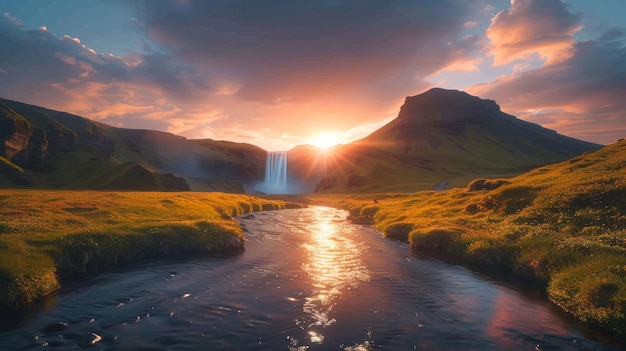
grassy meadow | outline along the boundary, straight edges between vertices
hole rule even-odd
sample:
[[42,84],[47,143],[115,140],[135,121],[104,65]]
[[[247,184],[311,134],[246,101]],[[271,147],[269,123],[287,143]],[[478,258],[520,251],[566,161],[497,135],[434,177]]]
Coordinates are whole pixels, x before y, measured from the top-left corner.
[[64,278],[101,271],[116,265],[134,262],[155,257],[170,257],[238,250],[243,248],[244,238],[240,227],[231,217],[255,211],[298,207],[302,205],[284,201],[262,199],[249,196],[221,193],[119,192],[29,190],[0,190],[0,310],[20,306],[57,290]]
[[348,209],[356,222],[366,222],[370,218],[385,236],[409,241],[413,250],[419,253],[442,255],[459,259],[473,266],[491,267],[520,278],[528,278],[545,284],[549,298],[556,304],[583,322],[626,336],[626,141],[622,141],[595,152],[585,154],[564,162],[543,167],[513,178],[505,179],[480,179],[472,181],[467,187],[443,191],[424,191],[411,194],[325,195],[311,196],[311,203]]
[[626,140],[560,163],[545,166],[516,177],[504,179],[475,179],[465,187],[442,191],[421,191],[416,193],[330,194],[256,197],[223,193],[117,192],[32,190],[0,190],[0,309],[18,306],[55,291],[66,277],[97,272],[112,266],[155,257],[188,255],[242,249],[244,240],[241,229],[231,217],[261,210],[301,207],[296,201],[347,209],[356,222],[366,223],[372,221],[385,236],[408,241],[415,252],[459,259],[472,266],[493,268],[512,276],[536,281],[545,285],[549,298],[563,309],[582,321],[620,335],[626,334]]

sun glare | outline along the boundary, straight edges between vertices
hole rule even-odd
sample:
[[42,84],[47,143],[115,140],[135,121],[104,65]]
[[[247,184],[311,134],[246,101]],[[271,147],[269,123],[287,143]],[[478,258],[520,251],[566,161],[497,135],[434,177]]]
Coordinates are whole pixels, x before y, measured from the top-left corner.
[[339,135],[335,133],[321,133],[314,136],[309,140],[309,144],[310,144],[324,150],[326,150],[340,143]]

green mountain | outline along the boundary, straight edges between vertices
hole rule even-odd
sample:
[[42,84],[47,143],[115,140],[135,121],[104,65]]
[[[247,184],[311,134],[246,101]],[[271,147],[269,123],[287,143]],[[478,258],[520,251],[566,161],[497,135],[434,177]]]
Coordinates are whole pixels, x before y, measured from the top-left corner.
[[0,99],[0,187],[20,187],[82,189],[181,191],[188,190],[216,190],[228,192],[244,192],[244,184],[262,181],[266,151],[253,145],[211,140],[191,140],[171,134],[157,131],[116,128],[78,116],[9,100]]
[[472,178],[515,175],[539,166],[562,161],[586,152],[599,149],[599,145],[564,136],[535,124],[524,121],[501,111],[499,106],[492,100],[484,100],[460,91],[435,88],[422,94],[407,98],[399,113],[397,118],[365,138],[350,144],[336,147],[327,157],[327,174],[317,187],[317,192],[349,192],[412,191],[426,189],[441,189],[453,186],[465,186]]
[[[407,98],[397,118],[364,139],[323,152],[311,146],[301,145],[288,151],[287,171],[291,188],[303,193],[318,192],[376,192],[393,191],[410,192],[425,189],[441,189],[466,185],[470,180],[480,177],[513,176],[536,167],[565,160],[588,151],[599,149],[599,145],[567,137],[550,130],[503,113],[494,101],[481,99],[460,91],[435,88],[419,95]],[[253,145],[207,139],[191,140],[165,132],[117,128],[74,115],[0,98],[0,187],[20,187],[78,189],[198,191],[254,192],[254,185],[263,181],[267,151]]]

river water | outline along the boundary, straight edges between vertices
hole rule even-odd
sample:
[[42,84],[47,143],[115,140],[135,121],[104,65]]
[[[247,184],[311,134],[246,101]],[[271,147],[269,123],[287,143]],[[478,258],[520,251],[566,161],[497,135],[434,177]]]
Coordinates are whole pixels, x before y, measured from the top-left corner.
[[0,331],[0,350],[71,350],[82,348],[97,350],[457,350],[615,350],[611,347],[588,339],[544,298],[530,295],[480,276],[464,268],[414,256],[407,244],[388,240],[372,228],[352,225],[345,220],[346,212],[323,207],[258,213],[240,221],[246,229],[246,251],[231,257],[197,259],[181,262],[154,262],[129,270],[102,274],[62,291],[51,305],[17,327]]

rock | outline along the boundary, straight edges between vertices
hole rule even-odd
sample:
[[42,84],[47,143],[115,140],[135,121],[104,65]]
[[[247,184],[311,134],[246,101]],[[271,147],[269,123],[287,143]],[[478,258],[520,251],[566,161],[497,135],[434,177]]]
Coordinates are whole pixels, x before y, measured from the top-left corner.
[[484,179],[476,179],[468,184],[468,190],[469,192],[485,190],[493,190],[499,188],[500,186],[510,184],[510,181],[505,180],[501,179],[492,180]]
[[4,103],[0,101],[0,155],[10,160],[13,156],[27,147],[32,131],[32,125],[25,119],[10,108]]
[[489,118],[500,115],[501,111],[499,106],[494,100],[484,100],[461,91],[434,88],[426,92],[417,96],[407,97],[404,104],[401,108],[398,118],[403,120],[407,123],[415,125],[428,126],[446,126],[458,124],[469,124],[482,122]]
[[16,153],[11,160],[20,166],[31,169],[40,170],[44,170],[44,164],[49,143],[45,131],[39,128],[34,128],[29,139],[27,147]]
[[252,214],[249,214],[243,217],[240,218],[244,219],[255,219],[256,217],[256,216]]

